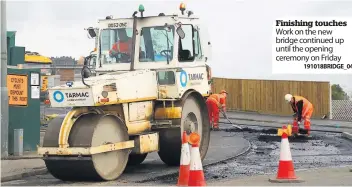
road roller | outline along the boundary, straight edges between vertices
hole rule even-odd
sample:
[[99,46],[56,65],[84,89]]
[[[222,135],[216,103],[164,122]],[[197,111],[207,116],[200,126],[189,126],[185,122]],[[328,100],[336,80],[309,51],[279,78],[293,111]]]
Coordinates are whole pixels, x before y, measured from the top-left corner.
[[206,36],[207,30],[201,30],[202,24],[192,11],[186,10],[185,5],[181,3],[179,12],[169,15],[162,13],[148,17],[143,16],[144,6],[140,5],[130,18],[116,18],[109,16],[98,21],[98,27],[87,29],[89,35],[93,38],[97,37],[95,60],[95,68],[88,68],[91,56],[83,57],[82,79],[77,81],[69,81],[64,84],[48,89],[48,97],[51,107],[71,107],[70,111],[64,116],[58,116],[49,123],[41,146],[38,146],[38,154],[42,155],[48,170],[55,178],[65,181],[107,181],[116,180],[124,171],[126,167],[133,167],[142,163],[150,152],[157,152],[160,158],[166,165],[175,166],[180,165],[181,145],[181,136],[184,131],[188,133],[197,132],[200,136],[200,154],[203,161],[207,153],[210,139],[210,127],[206,99],[211,93],[211,84],[212,80],[211,69],[208,64],[211,60],[211,45]]

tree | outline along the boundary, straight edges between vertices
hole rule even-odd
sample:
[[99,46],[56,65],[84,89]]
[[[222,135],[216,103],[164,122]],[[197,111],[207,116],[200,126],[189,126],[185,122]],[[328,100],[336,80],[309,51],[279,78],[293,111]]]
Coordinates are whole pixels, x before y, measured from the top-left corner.
[[349,100],[350,98],[350,97],[342,88],[339,84],[334,84],[331,86],[332,96],[332,100]]

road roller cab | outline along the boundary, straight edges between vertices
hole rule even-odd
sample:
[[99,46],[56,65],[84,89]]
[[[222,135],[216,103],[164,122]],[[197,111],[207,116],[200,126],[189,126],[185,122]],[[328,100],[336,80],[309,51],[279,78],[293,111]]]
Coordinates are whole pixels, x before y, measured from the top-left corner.
[[120,176],[127,165],[132,166],[142,163],[149,152],[157,152],[161,160],[168,165],[179,165],[181,152],[181,137],[183,130],[188,133],[197,132],[201,136],[200,150],[201,158],[204,159],[208,149],[210,138],[210,127],[205,99],[211,92],[211,70],[207,64],[210,59],[210,42],[201,37],[207,32],[200,29],[200,20],[194,16],[191,11],[185,12],[184,4],[180,4],[181,15],[160,15],[143,17],[144,8],[141,4],[139,8],[140,16],[136,10],[131,18],[123,18],[115,19],[110,16],[103,20],[99,20],[99,29],[87,29],[91,37],[97,37],[96,64],[93,77],[88,65],[93,55],[85,57],[81,81],[68,82],[64,85],[54,87],[49,89],[49,98],[52,107],[73,107],[64,117],[58,117],[51,121],[45,134],[42,147],[38,147],[38,153],[44,156],[45,163],[49,171],[53,176],[62,180],[114,180]]

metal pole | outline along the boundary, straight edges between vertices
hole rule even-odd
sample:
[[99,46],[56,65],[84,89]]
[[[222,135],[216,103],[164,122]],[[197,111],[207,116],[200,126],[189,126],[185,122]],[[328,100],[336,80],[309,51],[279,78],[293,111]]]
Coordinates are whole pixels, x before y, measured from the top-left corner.
[[0,23],[1,31],[1,68],[1,99],[0,103],[1,107],[1,113],[0,117],[1,125],[1,157],[7,157],[8,155],[8,99],[7,78],[7,30],[6,23],[7,25],[6,14],[6,2],[5,0],[1,0],[0,2],[1,8],[1,25]]

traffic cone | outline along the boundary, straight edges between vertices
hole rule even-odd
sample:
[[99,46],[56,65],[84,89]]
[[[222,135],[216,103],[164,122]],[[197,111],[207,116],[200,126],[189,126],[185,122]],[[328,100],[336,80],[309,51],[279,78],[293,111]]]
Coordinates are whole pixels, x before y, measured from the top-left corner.
[[191,133],[189,139],[189,141],[192,146],[191,152],[190,171],[189,177],[188,186],[206,186],[205,178],[204,176],[201,158],[200,155],[199,148],[200,136],[196,133]]
[[181,157],[180,161],[179,176],[177,186],[187,186],[188,184],[190,168],[190,159],[191,161],[190,154],[190,148],[187,139],[187,134],[185,130],[183,133],[182,140]]
[[269,179],[270,182],[283,183],[292,183],[303,182],[303,180],[299,179],[295,174],[294,167],[291,154],[288,138],[287,132],[286,131],[287,127],[283,125],[283,131],[284,129],[282,136],[280,152],[280,157],[277,175],[278,176],[274,179]]

